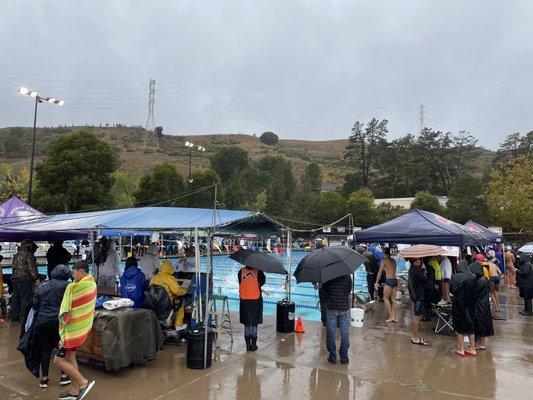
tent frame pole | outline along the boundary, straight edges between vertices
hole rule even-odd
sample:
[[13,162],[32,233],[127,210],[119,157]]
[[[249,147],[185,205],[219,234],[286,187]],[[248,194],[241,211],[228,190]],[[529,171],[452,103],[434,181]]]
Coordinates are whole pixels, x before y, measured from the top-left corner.
[[94,249],[94,233],[92,229],[90,231],[90,238],[89,242],[91,247],[91,252],[93,268],[94,276],[96,280],[97,283],[98,279],[98,272],[96,268],[95,256]]
[[197,226],[194,230],[194,234],[195,240],[194,244],[195,248],[195,273],[197,285],[196,286],[196,291],[195,295],[197,302],[197,322],[203,321],[202,299],[201,294],[200,281],[201,275],[200,271],[199,234]]
[[289,272],[288,277],[288,297],[289,303],[291,300],[292,286],[291,282],[292,278],[292,245],[291,247],[292,239],[292,232],[289,228],[287,231],[287,242],[286,246],[287,252],[287,260]]
[[217,184],[214,184],[213,210],[212,221],[212,227],[207,230],[208,243],[207,256],[206,280],[205,291],[206,289],[205,300],[205,307],[204,330],[204,370],[207,369],[207,356],[208,338],[209,306],[209,291],[210,275],[212,274],[213,266],[212,246],[214,233],[216,228],[217,202]]

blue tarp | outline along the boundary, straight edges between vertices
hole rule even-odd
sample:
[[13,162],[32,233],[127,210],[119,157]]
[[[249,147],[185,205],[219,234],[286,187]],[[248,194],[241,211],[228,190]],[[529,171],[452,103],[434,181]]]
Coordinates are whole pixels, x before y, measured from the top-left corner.
[[62,214],[43,218],[37,221],[0,226],[4,229],[30,232],[39,231],[51,231],[56,232],[78,230],[100,230],[104,229],[140,231],[160,231],[182,229],[192,229],[196,228],[205,229],[210,228],[215,223],[217,231],[236,232],[261,231],[265,234],[271,234],[278,230],[282,225],[261,214],[248,211],[222,210],[217,210],[213,219],[213,209],[166,207],[144,207],[142,208],[134,208],[80,213]]
[[461,247],[466,246],[488,244],[487,240],[480,235],[469,231],[462,225],[447,219],[437,214],[417,209],[412,210],[392,220],[370,228],[355,232],[355,240],[358,242],[373,242],[388,243],[411,244],[430,244],[446,246],[457,246]]
[[496,233],[487,228],[480,224],[479,224],[472,220],[470,220],[464,225],[468,231],[481,235],[484,238],[491,243],[504,243],[504,238]]

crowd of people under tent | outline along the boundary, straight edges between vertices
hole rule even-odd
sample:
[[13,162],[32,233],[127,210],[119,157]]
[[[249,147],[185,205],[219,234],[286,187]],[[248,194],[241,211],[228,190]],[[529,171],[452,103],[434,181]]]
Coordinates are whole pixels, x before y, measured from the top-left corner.
[[[127,255],[124,273],[120,268],[120,258],[114,241],[105,237],[99,237],[91,252],[94,256],[96,283],[89,272],[89,263],[79,259],[72,270],[67,266],[73,256],[58,242],[54,242],[47,253],[47,278],[39,275],[35,258],[36,244],[30,240],[22,240],[12,261],[10,320],[21,324],[21,339],[25,336],[29,316],[32,309],[37,316],[33,322],[38,333],[35,345],[40,350],[37,359],[37,372],[40,387],[48,387],[48,368],[54,349],[60,341],[61,309],[70,278],[75,286],[81,280],[94,283],[94,293],[96,297],[96,285],[106,287],[118,285],[120,295],[133,301],[135,307],[143,307],[152,287],[162,287],[170,300],[181,305],[176,314],[176,324],[183,322],[183,309],[188,290],[181,288],[176,278],[178,272],[190,273],[196,270],[194,246],[184,241],[174,266],[169,259],[160,260],[161,246],[157,243],[150,243],[139,258],[133,253]],[[433,317],[434,305],[451,305],[454,329],[457,335],[458,347],[455,352],[460,356],[471,355],[486,349],[485,338],[494,335],[493,318],[500,310],[498,291],[503,284],[509,292],[519,288],[519,294],[525,301],[524,315],[532,315],[531,302],[533,295],[533,272],[529,255],[516,253],[509,245],[504,251],[501,245],[494,245],[471,252],[463,251],[460,257],[442,256],[408,259],[407,287],[412,304],[412,328],[411,343],[427,347],[428,341],[419,334],[420,321],[430,321]],[[357,249],[366,259],[364,266],[367,275],[368,293],[371,300],[382,300],[388,315],[386,323],[398,323],[396,295],[403,278],[397,276],[396,262],[391,248],[373,244],[368,245],[359,244]],[[347,275],[328,282],[319,288],[323,324],[328,327],[328,362],[336,363],[334,331],[341,330],[340,363],[348,363],[349,333],[348,313],[351,306],[352,277]],[[245,325],[246,349],[251,352],[257,349],[258,325],[262,323],[262,287],[266,280],[265,275],[251,266],[244,266],[238,273],[241,302],[240,307],[240,322]],[[84,378],[72,365],[72,352],[54,361],[62,369],[60,384],[66,386],[72,382],[71,389],[61,398],[78,400],[80,393],[87,393],[94,383]],[[241,237],[231,250],[251,244]],[[312,245],[316,248],[326,247],[328,243],[321,239]],[[469,337],[469,346],[464,348],[464,336]],[[79,275],[77,281],[73,276],[73,272]]]

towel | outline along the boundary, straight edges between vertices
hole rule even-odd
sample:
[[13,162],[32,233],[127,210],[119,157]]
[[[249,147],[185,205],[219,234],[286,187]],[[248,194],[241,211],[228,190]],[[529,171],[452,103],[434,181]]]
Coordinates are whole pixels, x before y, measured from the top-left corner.
[[61,303],[59,317],[59,332],[62,346],[67,349],[72,349],[81,346],[85,341],[92,327],[95,309],[95,305],[97,294],[96,284],[92,275],[87,275],[78,282],[70,283],[67,287]]

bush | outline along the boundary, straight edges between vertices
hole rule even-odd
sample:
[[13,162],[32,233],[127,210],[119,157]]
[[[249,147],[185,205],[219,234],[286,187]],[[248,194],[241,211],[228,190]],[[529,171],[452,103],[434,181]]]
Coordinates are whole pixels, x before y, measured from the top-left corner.
[[264,132],[260,137],[260,141],[268,145],[274,145],[278,143],[279,139],[279,138],[275,133],[271,132]]

